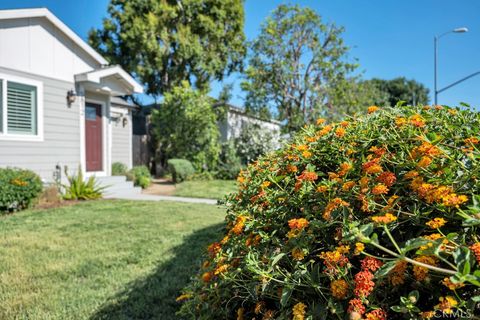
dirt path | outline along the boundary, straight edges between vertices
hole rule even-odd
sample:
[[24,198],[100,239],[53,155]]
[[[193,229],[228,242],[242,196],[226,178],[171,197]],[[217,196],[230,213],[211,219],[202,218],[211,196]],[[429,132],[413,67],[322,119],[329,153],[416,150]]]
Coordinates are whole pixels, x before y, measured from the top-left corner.
[[151,185],[146,189],[142,191],[143,194],[154,195],[173,195],[175,190],[175,185],[171,180],[163,179],[154,179]]

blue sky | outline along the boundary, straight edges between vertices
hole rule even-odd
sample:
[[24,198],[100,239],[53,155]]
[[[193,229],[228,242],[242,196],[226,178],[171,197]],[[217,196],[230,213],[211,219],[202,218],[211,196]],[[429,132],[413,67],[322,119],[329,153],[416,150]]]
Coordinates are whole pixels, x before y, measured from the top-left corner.
[[[422,82],[433,91],[433,36],[455,28],[466,26],[470,32],[462,34],[450,34],[440,40],[439,47],[439,88],[443,87],[467,75],[480,70],[480,1],[476,0],[453,1],[447,0],[309,0],[285,1],[277,0],[247,0],[245,5],[246,15],[246,24],[245,31],[248,39],[253,39],[258,33],[261,22],[277,5],[284,3],[297,3],[303,6],[310,6],[323,16],[324,21],[333,22],[346,28],[344,39],[351,48],[350,57],[357,58],[365,79],[376,77],[389,79],[399,76],[404,76]],[[0,0],[0,9],[30,7],[47,7],[78,34],[85,39],[90,28],[100,26],[102,18],[106,15],[108,0]],[[480,105],[480,75],[440,94],[439,102],[443,104],[455,105],[463,101],[476,107]],[[241,93],[237,85],[233,102],[241,105]],[[234,75],[227,82],[238,82],[238,75]],[[220,86],[216,84],[213,91],[217,92]]]

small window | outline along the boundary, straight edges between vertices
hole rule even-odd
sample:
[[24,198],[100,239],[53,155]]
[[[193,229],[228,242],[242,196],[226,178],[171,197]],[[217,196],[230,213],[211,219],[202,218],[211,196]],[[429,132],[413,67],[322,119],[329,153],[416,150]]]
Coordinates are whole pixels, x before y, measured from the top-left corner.
[[36,87],[19,83],[8,81],[7,86],[7,130],[9,134],[37,135],[37,91]]

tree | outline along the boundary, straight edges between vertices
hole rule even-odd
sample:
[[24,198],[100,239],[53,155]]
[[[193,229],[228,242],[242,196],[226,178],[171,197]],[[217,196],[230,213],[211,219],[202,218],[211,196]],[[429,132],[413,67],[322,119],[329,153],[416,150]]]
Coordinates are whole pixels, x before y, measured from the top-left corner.
[[286,131],[297,130],[305,124],[312,121],[326,111],[325,106],[337,82],[342,80],[355,68],[354,64],[345,61],[348,50],[341,37],[343,29],[332,24],[325,24],[317,13],[311,9],[294,6],[280,5],[265,22],[262,26],[260,34],[252,43],[249,64],[242,87],[246,92],[246,106],[248,110],[259,110],[272,109],[276,111],[278,119],[285,122]]
[[127,71],[133,74],[146,85],[146,93],[159,96],[186,80],[200,88],[207,87],[211,79],[221,80],[225,75],[240,68],[245,54],[243,26],[244,26],[243,0],[111,0],[108,10],[110,16],[103,20],[103,28],[90,31],[89,42],[113,64],[119,64]]
[[164,100],[158,109],[154,110],[152,114],[152,121],[155,125],[153,130],[161,157],[160,162],[164,166],[169,158],[182,158],[191,161],[197,171],[210,170],[216,167],[220,151],[219,134],[216,115],[211,103],[213,101],[202,91],[193,89],[185,80],[180,86],[174,88],[169,92],[165,93]]
[[408,80],[404,77],[398,77],[391,80],[387,80],[375,78],[365,81],[377,87],[381,91],[388,95],[388,102],[390,106],[394,106],[400,101],[405,101],[409,105],[425,104],[425,105],[429,103],[429,89],[422,84],[414,80]]
[[359,80],[356,78],[349,78],[342,81],[338,81],[335,88],[332,92],[330,100],[327,107],[326,118],[333,120],[338,120],[343,118],[347,115],[351,115],[365,111],[368,107],[373,105],[384,106],[388,106],[390,97],[388,93],[381,90],[373,83],[370,81]]

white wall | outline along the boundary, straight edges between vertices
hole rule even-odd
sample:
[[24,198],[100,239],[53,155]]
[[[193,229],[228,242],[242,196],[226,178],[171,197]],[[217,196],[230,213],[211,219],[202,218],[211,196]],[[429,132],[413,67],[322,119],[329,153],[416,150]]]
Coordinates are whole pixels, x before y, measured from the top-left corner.
[[242,130],[242,126],[247,123],[253,124],[257,124],[263,129],[272,132],[275,141],[279,141],[281,134],[281,128],[279,124],[272,122],[264,121],[250,117],[238,112],[229,111],[227,114],[226,120],[222,121],[219,125],[221,136],[223,141],[238,137]]
[[78,46],[45,18],[24,18],[20,19],[0,20],[0,65],[7,68],[26,72],[65,81],[73,82],[75,74],[87,72],[101,66],[95,61]]

